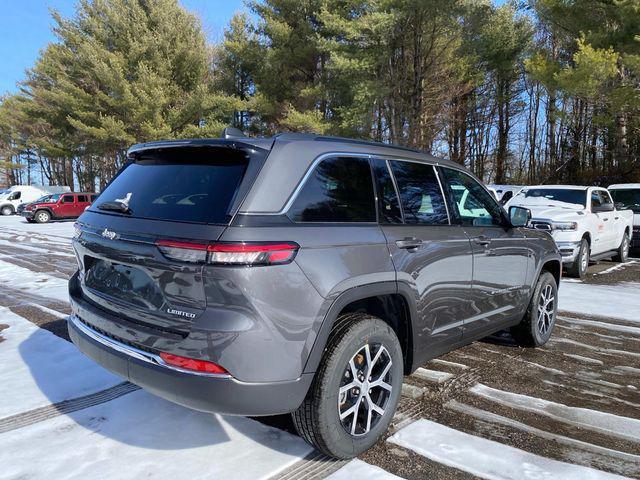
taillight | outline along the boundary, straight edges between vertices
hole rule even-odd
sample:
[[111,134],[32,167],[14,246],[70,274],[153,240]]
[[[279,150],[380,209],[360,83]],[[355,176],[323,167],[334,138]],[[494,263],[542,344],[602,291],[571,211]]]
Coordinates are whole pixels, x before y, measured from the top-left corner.
[[207,257],[207,244],[185,242],[166,240],[158,240],[156,244],[160,251],[168,258],[179,261],[198,263],[201,262],[205,262]]
[[219,365],[212,362],[194,359],[163,352],[160,352],[160,356],[164,362],[170,365],[184,369],[199,372],[215,374],[222,374],[229,375],[228,371]]
[[165,240],[160,240],[155,243],[162,253],[168,258],[178,261],[227,265],[239,265],[250,266],[286,264],[292,261],[300,246],[293,242],[260,242],[220,243],[207,244]]
[[209,246],[209,263],[235,265],[268,265],[283,264],[292,261],[299,247],[296,243],[284,242],[286,243],[224,243],[214,244]]

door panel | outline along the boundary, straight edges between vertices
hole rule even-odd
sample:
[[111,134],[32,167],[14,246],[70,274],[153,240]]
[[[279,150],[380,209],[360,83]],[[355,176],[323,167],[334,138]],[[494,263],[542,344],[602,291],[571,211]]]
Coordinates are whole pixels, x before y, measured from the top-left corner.
[[58,203],[58,211],[56,212],[57,216],[63,218],[67,217],[74,216],[75,210],[75,199],[74,195],[64,195]]
[[[380,224],[387,241],[396,273],[398,282],[409,287],[414,296],[418,318],[414,324],[415,352],[417,362],[449,350],[451,345],[461,341],[463,320],[475,312],[474,302],[471,297],[472,253],[468,238],[462,228],[450,225],[444,197],[434,167],[426,164],[404,161],[373,160],[372,164],[376,177],[376,189]],[[398,207],[398,196],[402,207]]]
[[620,228],[620,216],[615,210],[614,204],[612,199],[608,192],[603,190],[599,190],[599,193],[602,200],[603,204],[611,206],[612,210],[606,213],[608,220],[604,222],[605,224],[605,228],[604,233],[606,242],[607,250],[617,249],[620,245],[622,237],[622,231]]
[[475,314],[466,318],[464,326],[464,336],[475,337],[484,332],[488,333],[496,330],[524,311],[527,302],[528,292],[526,282],[530,248],[522,230],[511,228],[504,211],[497,203],[493,197],[483,186],[470,176],[457,170],[442,168],[442,177],[448,191],[451,205],[449,210],[470,239],[473,255],[473,295],[477,309]]
[[[414,326],[414,333],[417,340],[416,351],[428,354],[442,346],[443,351],[448,350],[447,346],[462,339],[463,320],[478,313],[478,309],[472,296],[471,284],[472,272],[472,250],[468,239],[463,230],[457,226],[382,225],[397,274],[397,281],[409,286],[414,295],[417,311],[417,320]],[[415,248],[402,248],[402,243],[408,239],[417,239],[421,243]]]
[[507,229],[499,227],[482,227],[464,226],[465,232],[470,236],[474,260],[473,289],[478,301],[478,305],[481,315],[468,319],[465,323],[465,332],[472,333],[477,330],[492,330],[494,325],[507,321],[515,315],[522,311],[527,302],[528,289],[525,284],[526,280],[529,255],[529,246],[525,236],[519,229]]
[[[592,254],[598,254],[613,249],[612,231],[614,228],[613,221],[614,223],[613,212],[598,212],[593,214],[596,220],[596,228],[594,238],[592,242],[591,251]],[[591,207],[593,213],[595,208],[601,207],[606,202],[599,190],[593,190],[591,193]]]

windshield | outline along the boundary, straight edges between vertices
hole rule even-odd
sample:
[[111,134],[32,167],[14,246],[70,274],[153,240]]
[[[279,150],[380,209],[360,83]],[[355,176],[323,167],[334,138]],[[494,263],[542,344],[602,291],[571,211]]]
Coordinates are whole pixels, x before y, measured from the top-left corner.
[[525,188],[512,198],[510,203],[518,205],[537,205],[560,206],[568,208],[579,209],[586,208],[586,189],[527,188]]
[[618,190],[609,190],[612,196],[615,203],[620,203],[624,205],[622,209],[629,209],[636,213],[640,213],[640,189],[620,189]]
[[32,202],[35,203],[40,203],[49,202],[52,196],[53,195],[45,195]]
[[249,163],[249,157],[241,150],[215,148],[183,149],[176,148],[165,152],[152,154],[126,166],[100,195],[99,201],[92,204],[91,210],[95,211],[125,214],[130,217],[164,220],[213,224],[229,223],[231,215],[230,209]]

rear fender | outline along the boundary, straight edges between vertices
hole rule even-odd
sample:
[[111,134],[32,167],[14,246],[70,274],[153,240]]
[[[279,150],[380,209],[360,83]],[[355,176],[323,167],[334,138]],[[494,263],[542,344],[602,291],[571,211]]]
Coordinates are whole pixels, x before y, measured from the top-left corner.
[[[412,350],[408,353],[411,355],[410,362],[416,357],[413,350],[416,344],[416,336],[413,326],[417,313],[414,299],[408,286],[404,286],[392,281],[388,281],[354,287],[342,293],[332,301],[327,301],[328,305],[323,321],[308,358],[303,373],[314,373],[318,368],[335,321],[346,306],[358,300],[381,295],[400,294],[404,297],[409,307],[411,342]],[[411,363],[410,367],[412,371],[416,367]]]

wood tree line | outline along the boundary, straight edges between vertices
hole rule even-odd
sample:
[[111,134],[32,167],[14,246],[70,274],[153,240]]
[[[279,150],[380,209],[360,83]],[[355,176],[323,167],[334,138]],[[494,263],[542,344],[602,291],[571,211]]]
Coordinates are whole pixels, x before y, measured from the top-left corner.
[[207,44],[199,19],[181,8],[177,0],[81,0],[73,18],[65,19],[54,13],[56,41],[47,47],[21,84],[18,93],[4,97],[0,105],[0,167],[8,172],[10,183],[42,182],[90,189],[103,187],[122,164],[126,150],[133,143],[156,139],[218,136],[223,127],[231,124],[255,136],[286,131],[301,131],[375,140],[413,147],[463,163],[484,180],[499,183],[610,183],[640,179],[640,0],[526,0],[497,5],[488,0],[260,0],[248,2],[252,15],[238,14],[231,21],[220,44]]

